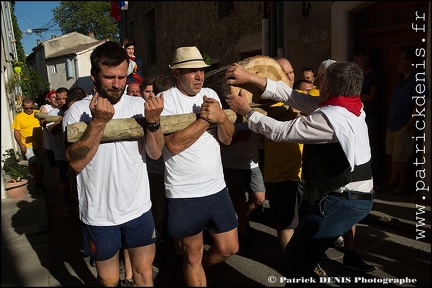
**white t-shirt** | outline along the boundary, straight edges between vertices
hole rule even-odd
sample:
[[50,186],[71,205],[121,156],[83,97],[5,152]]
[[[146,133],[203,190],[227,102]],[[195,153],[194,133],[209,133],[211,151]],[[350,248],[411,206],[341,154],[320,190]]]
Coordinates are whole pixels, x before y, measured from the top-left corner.
[[[140,216],[151,209],[150,190],[146,162],[146,154],[142,139],[101,143],[94,157],[81,172],[77,174],[77,181],[80,215],[80,219],[88,225],[101,226],[118,225],[127,222]],[[144,99],[140,97],[129,97],[123,96],[119,102],[114,105],[115,113],[113,119],[137,117],[144,117]],[[74,103],[66,112],[63,119],[63,131],[66,131],[67,125],[78,122],[91,122],[91,112],[89,106],[92,95]]]
[[[194,144],[176,155],[172,154],[165,146],[163,151],[163,155],[165,162],[165,189],[167,198],[187,198],[202,197],[214,194],[219,192],[226,187],[223,172],[219,142],[216,138],[216,129],[206,131]],[[192,113],[199,113],[203,100],[203,96],[215,99],[220,103],[220,99],[215,91],[209,88],[202,88],[200,92],[194,96],[187,96],[180,92],[178,88],[174,87],[163,92],[164,94],[164,109],[161,115],[171,115]]]

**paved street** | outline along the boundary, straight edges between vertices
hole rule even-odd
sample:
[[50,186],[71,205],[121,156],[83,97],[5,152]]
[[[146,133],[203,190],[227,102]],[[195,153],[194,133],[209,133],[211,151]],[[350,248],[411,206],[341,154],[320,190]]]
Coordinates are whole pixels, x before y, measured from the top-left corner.
[[[28,184],[30,192],[24,200],[2,199],[2,270],[1,287],[22,286],[26,287],[35,286],[54,287],[65,286],[97,286],[96,269],[89,264],[89,259],[81,253],[81,232],[78,221],[65,217],[59,192],[50,177],[54,176],[53,171],[48,168],[44,181],[46,188],[46,195],[33,195],[32,183]],[[335,283],[329,283],[330,277],[313,286],[348,287],[372,287],[376,286],[399,287],[431,287],[431,241],[430,200],[421,200],[419,196],[395,196],[384,192],[377,195],[372,213],[357,226],[356,251],[369,263],[376,266],[378,270],[368,273],[352,272],[342,267],[342,248],[332,248],[327,251],[328,260],[322,260],[320,264]],[[262,213],[256,214],[251,222],[253,233],[250,238],[255,253],[248,255],[236,255],[212,270],[209,275],[208,286],[243,286],[256,286],[281,287],[285,285],[282,275],[283,269],[283,256],[276,237],[276,230],[268,224],[269,208],[264,208]],[[181,263],[175,258],[172,243],[166,241],[157,261],[160,270],[155,279],[155,286],[185,286],[182,278]],[[405,281],[406,285],[393,284],[383,285],[383,281]]]

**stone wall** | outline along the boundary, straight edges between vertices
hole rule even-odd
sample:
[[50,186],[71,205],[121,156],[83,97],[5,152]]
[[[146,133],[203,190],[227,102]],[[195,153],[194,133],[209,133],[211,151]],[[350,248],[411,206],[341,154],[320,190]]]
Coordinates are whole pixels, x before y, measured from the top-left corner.
[[[265,4],[274,4],[278,1],[232,1],[233,7],[232,14],[218,20],[218,7],[224,1],[161,1],[157,2],[145,1],[129,1],[129,8],[125,13],[126,37],[137,41],[136,54],[142,58],[144,67],[143,71],[145,75],[157,75],[161,73],[169,73],[168,65],[172,62],[173,53],[176,48],[183,46],[197,46],[201,52],[209,55],[214,63],[210,69],[216,69],[251,56],[262,54],[263,19],[268,18],[270,14],[266,14]],[[284,6],[279,36],[283,38],[278,40],[283,46],[283,56],[289,58],[297,74],[305,66],[311,67],[316,71],[320,63],[331,56],[331,1],[309,1],[311,5],[307,14],[303,14],[303,1],[285,1]],[[146,59],[148,46],[145,42],[146,24],[145,15],[154,8],[156,36],[156,58],[153,65],[148,65]]]

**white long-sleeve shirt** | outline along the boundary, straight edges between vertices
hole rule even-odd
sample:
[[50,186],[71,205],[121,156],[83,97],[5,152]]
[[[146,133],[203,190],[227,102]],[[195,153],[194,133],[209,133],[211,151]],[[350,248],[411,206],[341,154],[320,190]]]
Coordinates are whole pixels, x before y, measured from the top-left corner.
[[[299,93],[291,88],[282,81],[275,81],[267,78],[267,85],[265,90],[261,96],[264,99],[271,99],[279,102],[283,102],[310,115],[299,117],[289,121],[279,121],[259,113],[253,113],[249,119],[248,126],[251,130],[264,135],[267,138],[273,141],[289,142],[309,144],[319,144],[340,142],[343,150],[350,164],[351,170],[356,166],[370,161],[371,157],[367,126],[365,120],[366,115],[362,108],[359,118],[341,106],[327,106],[319,107],[321,98]],[[373,181],[371,179],[357,182],[352,182],[339,189],[340,191],[353,190],[364,192],[371,192],[373,185]]]

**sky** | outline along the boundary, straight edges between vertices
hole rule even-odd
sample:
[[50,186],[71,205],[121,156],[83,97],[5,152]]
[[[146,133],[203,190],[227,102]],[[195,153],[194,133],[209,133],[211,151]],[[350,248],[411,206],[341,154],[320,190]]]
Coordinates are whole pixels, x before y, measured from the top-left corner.
[[[59,36],[62,35],[58,26],[54,26],[52,9],[59,6],[59,1],[15,1],[15,15],[17,19],[19,27],[23,34],[21,40],[24,50],[27,55],[31,53],[33,48],[37,46],[37,40],[45,41],[51,39],[51,35]],[[48,31],[39,31],[34,29],[45,29],[48,28]],[[31,29],[31,33],[29,33],[28,29]]]

